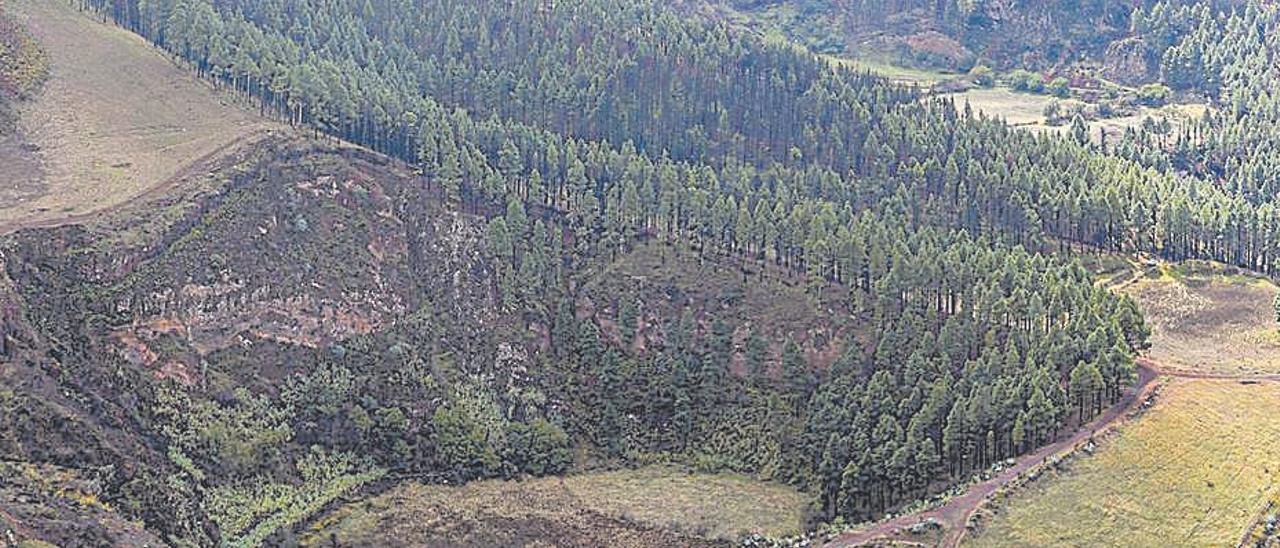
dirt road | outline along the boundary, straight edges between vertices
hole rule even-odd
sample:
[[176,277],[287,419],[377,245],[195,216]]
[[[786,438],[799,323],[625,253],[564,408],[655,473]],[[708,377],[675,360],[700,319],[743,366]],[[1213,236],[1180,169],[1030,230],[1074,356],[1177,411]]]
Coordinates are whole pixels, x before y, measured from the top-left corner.
[[1082,428],[1028,455],[1019,458],[1016,465],[1002,471],[990,479],[974,485],[964,494],[950,499],[937,508],[896,518],[862,530],[842,535],[826,545],[830,548],[860,546],[879,540],[893,539],[899,531],[932,518],[943,527],[942,547],[957,547],[966,533],[966,525],[970,517],[987,502],[991,494],[1037,465],[1046,462],[1051,457],[1070,450],[1097,434],[1104,432],[1120,423],[1120,419],[1130,414],[1146,399],[1155,386],[1152,381],[1161,376],[1198,379],[1235,380],[1243,382],[1280,382],[1280,375],[1252,376],[1248,375],[1236,376],[1207,373],[1190,373],[1178,371],[1165,371],[1158,364],[1147,358],[1138,358],[1138,381],[1123,399]]

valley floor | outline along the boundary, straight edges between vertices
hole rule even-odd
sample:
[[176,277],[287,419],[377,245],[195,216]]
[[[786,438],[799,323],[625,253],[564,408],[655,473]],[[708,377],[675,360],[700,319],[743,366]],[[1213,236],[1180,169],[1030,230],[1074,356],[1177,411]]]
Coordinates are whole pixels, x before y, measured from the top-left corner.
[[513,481],[490,480],[469,483],[463,486],[433,485],[405,482],[376,497],[346,505],[317,520],[303,535],[303,545],[326,546],[335,538],[340,545],[545,545],[676,546],[727,545],[754,532],[780,537],[798,533],[806,496],[788,487],[733,474],[693,474],[676,467],[652,466],[640,469]]

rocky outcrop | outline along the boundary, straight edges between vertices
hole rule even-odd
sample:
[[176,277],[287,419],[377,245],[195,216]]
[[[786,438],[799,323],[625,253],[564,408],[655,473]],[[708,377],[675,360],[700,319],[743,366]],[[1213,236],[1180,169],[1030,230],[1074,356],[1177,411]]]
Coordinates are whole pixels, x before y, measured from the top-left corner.
[[1103,73],[1109,79],[1125,85],[1137,85],[1151,81],[1156,76],[1157,62],[1152,57],[1143,39],[1136,37],[1130,37],[1111,43],[1106,52],[1103,61]]

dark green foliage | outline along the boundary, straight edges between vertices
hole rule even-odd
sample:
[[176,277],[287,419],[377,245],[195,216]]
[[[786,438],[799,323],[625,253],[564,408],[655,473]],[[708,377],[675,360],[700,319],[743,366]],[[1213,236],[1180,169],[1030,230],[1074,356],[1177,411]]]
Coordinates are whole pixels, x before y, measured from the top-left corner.
[[441,407],[436,409],[432,419],[432,437],[433,447],[439,461],[451,474],[456,481],[496,475],[500,468],[500,461],[481,426],[463,410],[457,408]]
[[[1011,131],[993,123],[957,115],[950,103],[916,100],[916,94],[781,46],[768,46],[715,25],[686,20],[643,3],[607,0],[549,5],[529,0],[506,4],[437,1],[419,7],[386,0],[365,14],[362,3],[313,3],[302,0],[221,3],[120,0],[112,14],[208,73],[259,99],[268,111],[419,163],[446,196],[473,206],[507,203],[509,193],[565,214],[581,255],[623,250],[630,235],[652,233],[773,257],[792,269],[844,277],[822,263],[836,260],[831,231],[854,211],[884,205],[909,211],[913,221],[956,226],[999,240],[1037,247],[1049,236],[1111,249],[1156,252],[1172,258],[1211,258],[1266,272],[1273,268],[1277,238],[1250,239],[1212,211],[1225,211],[1265,233],[1279,231],[1273,211],[1207,182],[1135,169],[1129,163],[1101,157],[1086,148]],[[1026,72],[1029,90],[1044,85]]]
[[1011,87],[1016,90],[1038,93],[1044,91],[1044,82],[1041,74],[1019,69],[1010,73],[1007,78]]
[[[380,467],[459,480],[566,471],[572,447],[599,463],[626,464],[668,457],[704,467],[744,470],[805,486],[822,499],[825,516],[869,517],[928,491],[936,482],[1024,452],[1117,400],[1135,372],[1132,352],[1144,345],[1147,333],[1133,302],[1098,289],[1079,265],[1045,255],[1057,244],[1219,259],[1268,271],[1280,241],[1269,237],[1280,224],[1272,211],[1208,182],[1139,168],[1140,163],[1101,155],[1078,130],[1067,140],[1019,132],[858,72],[835,68],[809,55],[735,34],[722,25],[686,20],[649,2],[304,1],[306,0],[91,2],[217,81],[259,102],[265,112],[400,158],[422,169],[429,192],[398,191],[389,205],[411,239],[421,237],[432,218],[479,216],[484,261],[453,272],[428,271],[431,262],[415,256],[407,271],[355,270],[343,279],[343,293],[377,293],[370,279],[406,280],[405,311],[386,332],[357,336],[298,358],[308,367],[281,386],[280,402],[252,394],[219,404],[191,402],[164,413],[165,424],[183,426],[166,440],[203,468],[248,475],[257,463],[289,472],[276,442],[366,450]],[[665,317],[653,317],[647,301],[611,294],[579,310],[580,283],[645,241],[723,264],[804,285],[805,298],[847,294],[849,315],[861,336],[840,338],[841,358],[829,368],[806,355],[816,345],[801,333],[759,332],[722,313],[743,295],[725,287],[717,304],[696,309],[681,302]],[[280,261],[309,261],[306,268],[246,275],[306,288],[318,273],[342,272],[373,243],[344,237],[382,218],[370,208],[310,209],[299,192],[273,182],[225,198],[262,206],[292,228],[286,237],[243,248]],[[117,291],[145,295],[216,273],[193,270],[173,279],[144,276]],[[940,21],[982,29],[989,13],[941,2]],[[186,266],[207,263],[198,233],[163,249]],[[262,220],[234,210],[203,228],[252,235]],[[525,368],[494,367],[498,346],[531,356]],[[458,285],[496,298],[452,301],[441,296]],[[30,286],[71,294],[28,272]],[[1044,86],[1039,74],[1018,75],[1029,89]],[[431,246],[414,240],[407,255],[424,254]],[[477,307],[497,318],[467,321]],[[637,338],[653,322],[658,337]],[[454,211],[426,210],[442,201]],[[182,413],[199,410],[197,425]]]
[[543,419],[536,419],[530,423],[513,423],[508,433],[508,460],[522,473],[537,476],[565,473],[572,464],[572,456],[570,452],[570,439],[561,428]]

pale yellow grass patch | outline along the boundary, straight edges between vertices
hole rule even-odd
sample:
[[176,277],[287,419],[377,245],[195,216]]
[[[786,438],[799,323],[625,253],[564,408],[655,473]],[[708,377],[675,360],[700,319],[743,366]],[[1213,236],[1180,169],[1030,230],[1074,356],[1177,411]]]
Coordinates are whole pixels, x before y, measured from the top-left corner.
[[746,476],[731,474],[688,474],[671,467],[650,467],[642,469],[580,475],[566,478],[565,483],[571,492],[594,507],[613,515],[626,515],[640,522],[659,527],[674,523],[687,530],[691,529],[715,538],[733,539],[744,533],[762,533],[776,537],[800,534],[802,526],[800,512],[806,501],[804,495],[779,484],[762,482]]
[[5,8],[28,27],[50,57],[51,77],[35,100],[23,107],[19,135],[0,144],[0,160],[9,165],[0,175],[0,226],[12,228],[25,224],[45,224],[121,204],[181,174],[185,167],[240,140],[274,126],[236,104],[230,94],[224,94],[173,63],[163,52],[126,30],[97,21],[71,7],[65,0],[10,0]]
[[[343,506],[316,521],[303,538],[303,545],[326,546],[332,534],[344,545],[551,545],[560,542],[578,545],[644,546],[689,544],[692,539],[710,539],[715,543],[735,540],[748,533],[760,532],[777,536],[798,534],[801,527],[801,513],[809,498],[790,487],[732,474],[692,474],[672,466],[652,466],[639,469],[512,481],[477,481],[462,486],[432,485],[404,482],[384,494]],[[573,535],[566,539],[547,535]]]

